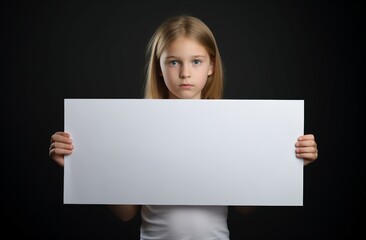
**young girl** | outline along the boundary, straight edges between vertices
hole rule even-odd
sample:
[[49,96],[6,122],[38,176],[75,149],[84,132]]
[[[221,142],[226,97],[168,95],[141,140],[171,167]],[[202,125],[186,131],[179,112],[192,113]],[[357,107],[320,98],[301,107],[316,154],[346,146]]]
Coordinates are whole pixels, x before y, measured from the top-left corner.
[[[148,60],[146,72],[145,98],[158,99],[162,98],[171,99],[221,99],[223,91],[223,69],[220,54],[214,36],[208,27],[200,20],[191,16],[179,16],[168,19],[159,26],[148,44],[147,53]],[[227,216],[228,210],[227,206],[155,206],[114,205],[110,207],[115,214],[125,222],[131,219],[140,211],[142,220],[140,239],[198,239],[202,240],[209,239],[229,240],[229,234],[227,223]],[[57,132],[51,136],[51,144],[49,150],[50,157],[60,165],[64,166],[64,155],[71,155],[74,147],[70,135],[65,132]],[[303,159],[305,165],[317,159],[318,155],[317,146],[313,135],[309,134],[298,137],[294,150],[297,158]],[[254,207],[236,207],[239,212],[246,213],[250,212]]]

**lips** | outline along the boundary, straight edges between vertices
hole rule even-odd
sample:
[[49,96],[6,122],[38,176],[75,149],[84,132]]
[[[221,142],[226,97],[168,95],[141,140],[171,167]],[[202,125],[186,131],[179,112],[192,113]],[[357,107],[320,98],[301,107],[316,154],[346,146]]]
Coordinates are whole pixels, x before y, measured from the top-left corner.
[[188,88],[194,86],[191,84],[180,84],[179,86],[183,88]]

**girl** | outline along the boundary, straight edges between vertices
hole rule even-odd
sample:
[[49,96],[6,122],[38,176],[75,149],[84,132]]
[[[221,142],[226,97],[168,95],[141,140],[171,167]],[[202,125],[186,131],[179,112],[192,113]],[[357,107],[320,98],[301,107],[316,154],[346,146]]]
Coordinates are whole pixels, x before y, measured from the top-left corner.
[[[148,61],[146,71],[145,98],[158,99],[162,98],[171,99],[221,99],[223,91],[223,68],[218,48],[214,36],[208,27],[200,20],[191,16],[178,16],[168,19],[159,26],[149,42],[147,50],[147,57]],[[227,223],[227,216],[228,210],[227,206],[155,206],[114,205],[110,207],[115,214],[124,221],[132,219],[140,210],[142,222],[140,235],[142,239],[198,239],[202,240],[209,239],[229,240],[229,234]],[[72,153],[74,147],[70,135],[65,132],[57,132],[51,136],[51,144],[49,150],[50,157],[60,165],[64,166],[64,156]],[[298,138],[295,144],[296,157],[304,160],[304,166],[318,158],[317,144],[312,133]],[[255,207],[235,207],[242,213],[249,213]]]

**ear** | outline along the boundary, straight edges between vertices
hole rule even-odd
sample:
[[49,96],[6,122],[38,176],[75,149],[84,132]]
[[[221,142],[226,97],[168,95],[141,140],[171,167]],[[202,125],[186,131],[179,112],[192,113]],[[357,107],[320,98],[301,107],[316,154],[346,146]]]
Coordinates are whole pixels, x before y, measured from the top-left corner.
[[213,74],[214,70],[213,62],[211,60],[208,72],[208,76],[211,76]]

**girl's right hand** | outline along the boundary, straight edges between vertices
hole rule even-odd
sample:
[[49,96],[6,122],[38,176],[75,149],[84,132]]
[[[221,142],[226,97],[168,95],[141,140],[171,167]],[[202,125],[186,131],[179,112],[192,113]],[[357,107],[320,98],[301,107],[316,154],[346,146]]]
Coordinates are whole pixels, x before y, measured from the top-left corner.
[[73,151],[74,145],[73,147],[72,141],[69,134],[65,132],[57,132],[51,136],[51,141],[49,149],[49,156],[59,165],[63,167],[64,165],[64,155],[70,155]]

